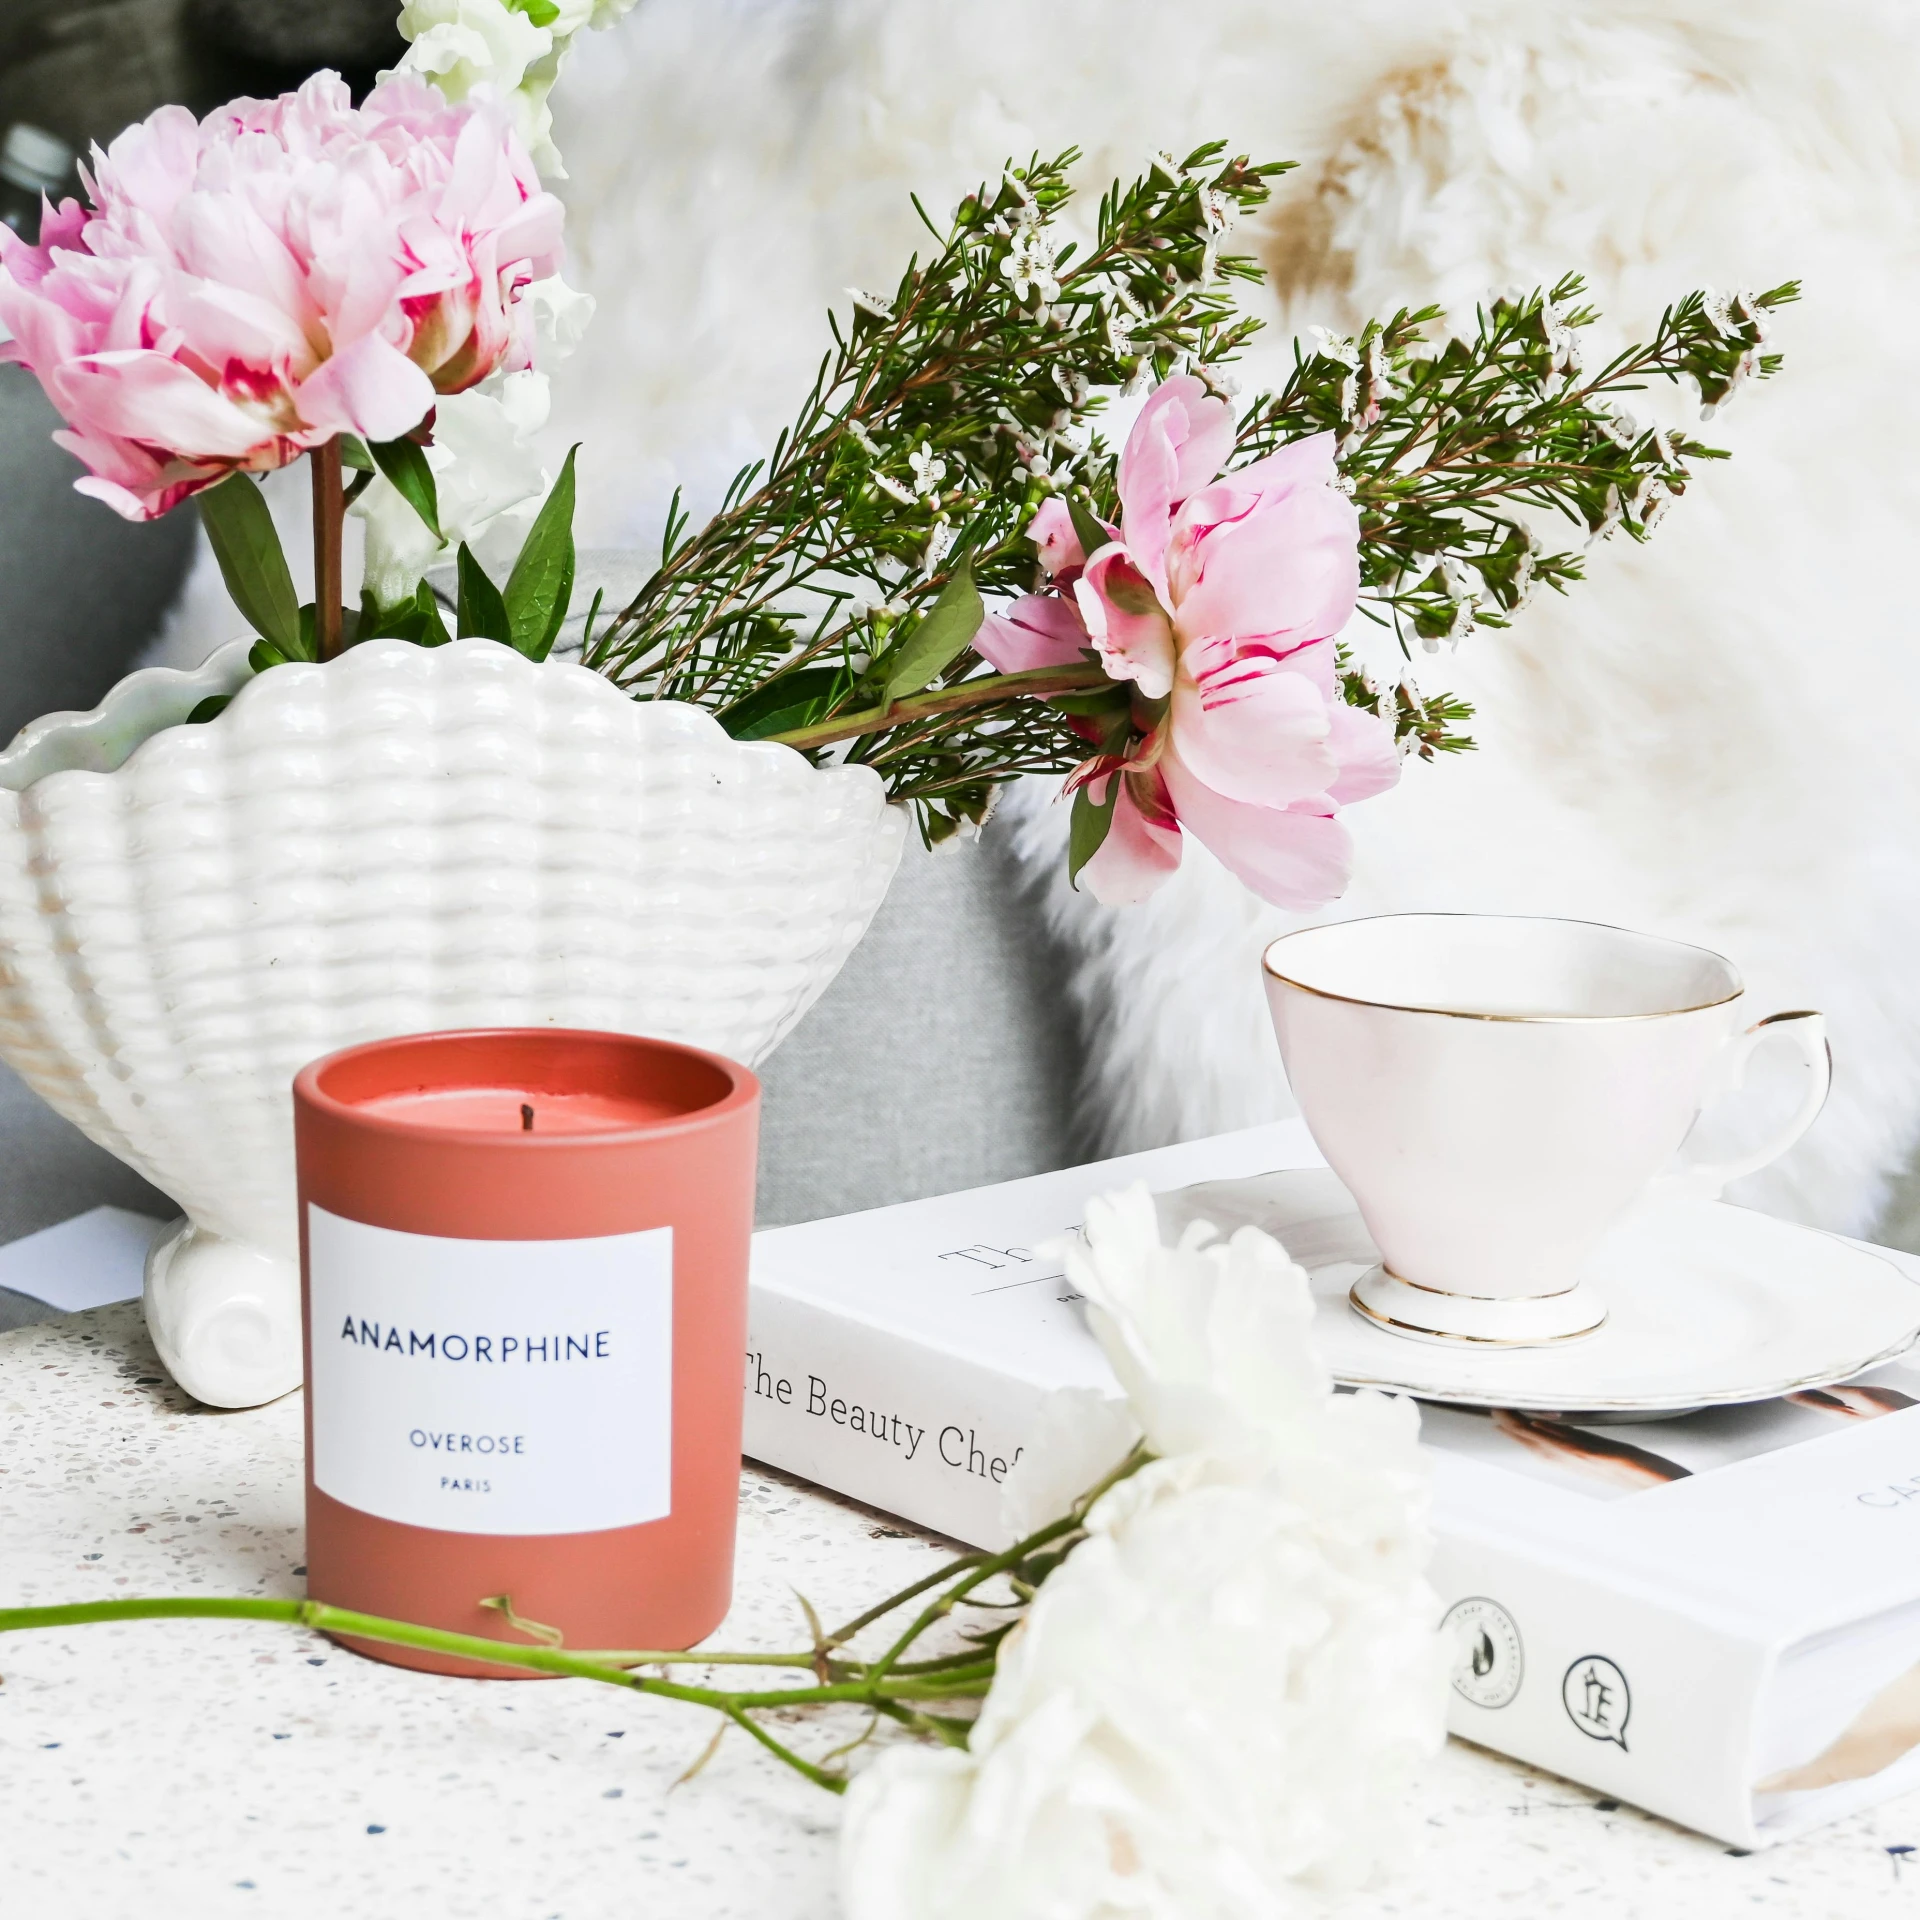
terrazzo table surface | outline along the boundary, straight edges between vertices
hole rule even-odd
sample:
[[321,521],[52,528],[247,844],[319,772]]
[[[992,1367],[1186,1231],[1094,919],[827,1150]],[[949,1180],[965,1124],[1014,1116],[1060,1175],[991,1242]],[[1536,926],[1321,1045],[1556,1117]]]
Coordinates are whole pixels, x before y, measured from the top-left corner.
[[[579,1682],[473,1683],[389,1669],[287,1628],[249,1623],[150,1622],[0,1638],[0,1915],[9,1920],[340,1916],[342,1920],[831,1919],[837,1804],[734,1735],[695,1779],[673,1786],[711,1735],[705,1714]],[[0,1336],[0,1605],[162,1592],[299,1595],[301,1552],[300,1400],[235,1414],[197,1409],[162,1380],[135,1306],[116,1306]],[[1346,1919],[1473,1920],[1772,1914],[1853,1920],[1920,1916],[1919,1794],[1779,1850],[1745,1857],[1495,1756],[1453,1743],[1422,1787],[1422,1850],[1401,1880],[1330,1909]],[[719,1638],[735,1647],[795,1644],[795,1588],[841,1618],[925,1571],[948,1545],[791,1480],[750,1469],[743,1480],[737,1603]]]

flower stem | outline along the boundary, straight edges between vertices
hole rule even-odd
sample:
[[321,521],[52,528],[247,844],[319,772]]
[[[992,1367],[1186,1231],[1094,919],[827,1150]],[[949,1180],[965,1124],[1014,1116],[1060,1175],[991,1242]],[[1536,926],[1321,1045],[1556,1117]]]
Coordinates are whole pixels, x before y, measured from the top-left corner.
[[884,729],[893,730],[917,720],[1028,698],[1043,698],[1112,684],[1103,668],[1094,662],[1086,662],[1060,667],[1034,669],[970,680],[874,708],[841,715],[817,724],[766,736],[774,741],[800,749],[817,748]]
[[342,549],[344,514],[341,449],[337,437],[310,451],[313,495],[312,513],[315,565],[315,644],[318,658],[323,661],[336,657],[341,650],[342,576]]

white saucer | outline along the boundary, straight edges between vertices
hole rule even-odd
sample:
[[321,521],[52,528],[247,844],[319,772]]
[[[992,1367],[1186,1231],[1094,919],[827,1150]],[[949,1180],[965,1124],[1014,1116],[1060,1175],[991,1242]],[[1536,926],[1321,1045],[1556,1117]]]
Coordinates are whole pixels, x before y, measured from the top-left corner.
[[1920,1336],[1920,1287],[1889,1260],[1838,1238],[1715,1201],[1670,1200],[1632,1214],[1602,1243],[1585,1277],[1607,1306],[1607,1322],[1589,1337],[1560,1346],[1504,1349],[1409,1340],[1369,1322],[1349,1304],[1349,1289],[1380,1259],[1346,1190],[1329,1171],[1309,1169],[1191,1187],[1156,1197],[1169,1233],[1193,1219],[1208,1219],[1225,1234],[1250,1223],[1273,1233],[1311,1276],[1316,1300],[1315,1341],[1337,1380],[1454,1404],[1561,1413],[1651,1414],[1762,1400],[1843,1380],[1900,1354]]

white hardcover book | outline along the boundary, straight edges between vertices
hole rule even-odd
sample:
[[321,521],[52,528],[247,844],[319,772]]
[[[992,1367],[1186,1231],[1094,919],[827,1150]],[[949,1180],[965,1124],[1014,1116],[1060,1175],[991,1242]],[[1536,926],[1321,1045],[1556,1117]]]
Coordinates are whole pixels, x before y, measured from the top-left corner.
[[[1456,1647],[1452,1731],[1742,1847],[1761,1847],[1920,1783],[1920,1366],[1901,1361],[1844,1387],[1653,1422],[1583,1426],[1532,1416],[1423,1407],[1423,1435],[1433,1461],[1438,1548],[1433,1574]],[[1328,1200],[1340,1192],[1297,1120],[982,1189],[758,1234],[754,1242],[745,1445],[749,1455],[976,1546],[1005,1543],[999,1487],[1027,1444],[1045,1396],[1063,1386],[1118,1390],[1047,1242],[1077,1230],[1087,1198],[1143,1181],[1156,1192],[1169,1231],[1191,1217],[1246,1218],[1245,1195],[1210,1197],[1203,1185],[1294,1169],[1262,1187],[1262,1214],[1310,1270],[1337,1253]]]

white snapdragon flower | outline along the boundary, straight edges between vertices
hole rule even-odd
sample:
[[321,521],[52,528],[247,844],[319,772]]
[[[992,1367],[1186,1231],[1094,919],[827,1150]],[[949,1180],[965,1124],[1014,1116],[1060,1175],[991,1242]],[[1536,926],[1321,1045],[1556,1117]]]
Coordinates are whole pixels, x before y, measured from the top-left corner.
[[[523,537],[551,483],[533,441],[551,413],[547,374],[529,369],[490,377],[472,390],[441,398],[436,404],[434,442],[425,452],[434,475],[440,526],[447,540],[440,544],[408,502],[383,476],[376,476],[349,509],[366,523],[364,582],[380,606],[389,607],[410,596],[428,569],[467,542],[518,522]],[[594,300],[553,275],[528,286],[520,297],[532,316],[537,362],[550,368],[575,348],[594,312]]]
[[[1201,1226],[1164,1248],[1150,1196],[1141,1189],[1089,1206],[1086,1246],[1067,1251],[1068,1271],[1127,1396],[1124,1411],[1063,1400],[1057,1417],[1079,1412],[1090,1444],[1074,1449],[1073,1471],[1114,1464],[1138,1429],[1159,1458],[1113,1487],[1087,1515],[1087,1537],[1047,1580],[1000,1654],[998,1673],[965,1752],[895,1746],[857,1777],[848,1795],[842,1879],[849,1920],[941,1920],[988,1912],[1004,1920],[1238,1920],[1288,1912],[1296,1885],[1348,1886],[1366,1878],[1398,1839],[1399,1803],[1412,1770],[1441,1740],[1445,1680],[1426,1565],[1426,1482],[1412,1405],[1375,1394],[1336,1394],[1306,1335],[1312,1311],[1306,1277],[1267,1235],[1245,1228],[1222,1246]],[[1032,1522],[1066,1499],[1059,1463],[1009,1482]]]
[[548,177],[566,177],[552,139],[548,96],[575,35],[584,29],[608,26],[628,12],[635,0],[405,0],[399,16],[399,32],[411,44],[398,69],[429,79],[449,101],[459,102],[483,90],[506,106],[537,167]]
[[428,569],[466,542],[474,543],[504,520],[530,522],[550,483],[532,438],[546,423],[551,403],[546,375],[530,370],[492,378],[481,386],[438,401],[433,444],[425,452],[435,479],[439,522],[446,543],[438,542],[412,506],[383,476],[376,476],[349,509],[366,523],[364,583],[379,605],[387,608],[410,596]]

